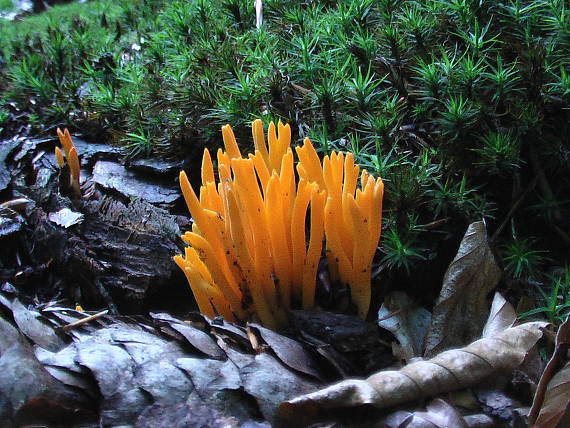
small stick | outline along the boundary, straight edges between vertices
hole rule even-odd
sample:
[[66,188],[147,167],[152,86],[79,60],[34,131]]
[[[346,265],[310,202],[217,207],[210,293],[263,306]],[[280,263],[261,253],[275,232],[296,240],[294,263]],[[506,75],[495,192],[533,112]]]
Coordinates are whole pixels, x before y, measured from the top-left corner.
[[252,330],[250,326],[247,326],[246,332],[251,345],[253,350],[256,352],[260,352],[263,348],[261,347],[258,339],[254,332]]
[[405,309],[409,306],[412,306],[410,305],[406,305],[405,307],[401,308],[398,309],[376,320],[375,323],[381,322],[389,319],[397,315],[398,315]]
[[537,174],[535,176],[529,185],[520,193],[518,197],[512,205],[504,219],[492,236],[490,240],[491,242],[495,242],[502,231],[519,206],[533,189],[536,185],[539,178]]
[[82,325],[90,322],[101,317],[109,312],[108,310],[104,310],[102,311],[97,313],[86,317],[77,321],[73,322],[62,327],[62,330],[67,332],[68,331],[74,328],[78,327]]
[[21,213],[24,212],[26,208],[34,203],[32,200],[25,198],[16,198],[18,199],[14,199],[0,203],[0,206],[4,208],[8,208]]

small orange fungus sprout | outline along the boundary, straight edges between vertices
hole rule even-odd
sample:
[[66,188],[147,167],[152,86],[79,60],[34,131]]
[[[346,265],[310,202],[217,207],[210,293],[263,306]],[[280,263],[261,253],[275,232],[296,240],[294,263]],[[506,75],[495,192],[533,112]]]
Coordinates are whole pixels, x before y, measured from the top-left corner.
[[70,173],[70,182],[69,184],[77,197],[81,197],[80,184],[80,165],[77,151],[74,145],[69,132],[66,127],[63,132],[58,128],[57,133],[65,154],[65,158],[60,148],[56,146],[55,149],[55,154],[57,162],[60,168],[64,168],[66,158],[68,162]]
[[[305,138],[303,145],[295,148],[299,160],[295,169],[289,125],[270,123],[266,143],[262,122],[259,118],[253,122],[252,130],[255,152],[243,158],[230,125],[221,128],[225,149],[217,152],[217,180],[209,150],[204,151],[201,173],[202,183],[198,197],[192,188],[184,171],[180,172],[180,183],[185,200],[194,221],[192,229],[181,236],[188,245],[184,254],[173,257],[186,276],[201,312],[210,317],[221,315],[229,321],[258,320],[270,328],[281,328],[287,321],[287,311],[295,307],[310,308],[314,306],[317,270],[322,253],[323,239],[326,235],[326,253],[332,278],[350,285],[351,297],[360,317],[366,317],[371,300],[371,265],[380,238],[383,189],[382,180],[362,171],[358,188],[359,169],[352,154],[333,153],[321,162],[310,140]],[[305,225],[310,207],[308,237]]]

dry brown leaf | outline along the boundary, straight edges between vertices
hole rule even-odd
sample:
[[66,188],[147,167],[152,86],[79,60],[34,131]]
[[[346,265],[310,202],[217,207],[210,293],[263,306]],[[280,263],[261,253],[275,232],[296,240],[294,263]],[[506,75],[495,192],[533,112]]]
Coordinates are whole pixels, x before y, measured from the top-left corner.
[[548,428],[563,427],[568,425],[561,425],[560,423],[568,409],[570,402],[570,361],[559,372],[554,375],[548,384],[541,409],[537,419],[532,428]]
[[541,329],[548,324],[544,322],[530,322],[506,330],[491,337],[481,339],[463,348],[446,351],[427,361],[421,361],[410,364],[398,371],[384,371],[376,373],[365,380],[346,380],[315,392],[282,403],[280,407],[281,416],[286,420],[291,420],[302,414],[309,419],[327,410],[368,405],[372,405],[378,408],[386,408],[414,400],[475,385],[495,373],[508,373],[520,365],[529,351],[536,343],[542,335]]
[[430,312],[416,304],[403,292],[396,291],[387,295],[378,313],[378,325],[383,328],[391,332],[397,339],[401,347],[401,352],[397,356],[407,361],[417,356],[422,355],[425,341],[431,318]]
[[501,276],[501,272],[496,263],[487,241],[485,224],[480,221],[469,225],[456,256],[446,271],[441,292],[433,311],[430,329],[426,341],[425,357],[431,357],[446,349],[463,346],[479,338],[489,311],[487,297],[497,284]]
[[481,408],[486,414],[491,415],[503,421],[513,421],[515,409],[521,407],[522,404],[518,402],[508,395],[501,391],[494,388],[483,387],[481,388],[475,388],[474,392],[477,398]]
[[490,337],[513,326],[516,321],[517,317],[514,307],[498,292],[496,292],[493,300],[488,318],[483,330],[481,337]]
[[[448,403],[441,399],[436,399],[426,406],[428,412],[416,412],[414,415],[414,419],[421,419],[426,420],[433,424],[435,427],[442,428],[452,427],[457,428],[468,428],[468,426],[458,410]],[[413,420],[409,426],[414,424]]]
[[445,401],[441,399],[435,399],[426,406],[426,411],[418,411],[414,412],[402,411],[395,412],[387,417],[382,421],[384,425],[391,428],[469,428],[469,426],[456,408]]
[[570,363],[567,363],[558,373],[554,374],[557,368],[565,362],[568,349],[570,346],[570,314],[561,326],[560,326],[556,336],[556,348],[543,373],[539,383],[529,415],[529,424],[537,428],[553,428],[559,426],[558,424],[565,415],[570,403]]
[[278,358],[286,365],[292,369],[322,381],[318,368],[318,365],[311,356],[298,341],[292,339],[277,333],[258,324],[253,323],[249,323],[248,326],[254,329],[259,333],[261,337],[273,351]]

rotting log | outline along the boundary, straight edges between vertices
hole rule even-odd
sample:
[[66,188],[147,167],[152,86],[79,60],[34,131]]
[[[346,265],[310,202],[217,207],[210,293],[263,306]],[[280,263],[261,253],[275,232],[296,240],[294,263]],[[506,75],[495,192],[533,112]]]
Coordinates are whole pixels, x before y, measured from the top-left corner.
[[[172,256],[180,251],[179,224],[187,226],[188,219],[171,214],[166,210],[139,199],[128,198],[116,192],[108,191],[87,179],[82,186],[83,198],[74,200],[67,196],[61,183],[65,183],[65,168],[57,172],[54,159],[42,152],[43,144],[28,144],[32,148],[26,152],[12,153],[5,158],[11,175],[2,199],[25,198],[31,202],[20,213],[26,223],[18,231],[1,239],[0,246],[10,245],[9,251],[2,251],[0,263],[0,279],[13,285],[30,297],[38,297],[41,301],[67,299],[90,309],[105,308],[122,313],[134,313],[167,308],[178,313],[193,309],[193,299],[183,276],[172,260]],[[74,217],[60,217],[64,209]],[[154,179],[139,174],[141,182]],[[90,171],[92,165],[82,165]]]

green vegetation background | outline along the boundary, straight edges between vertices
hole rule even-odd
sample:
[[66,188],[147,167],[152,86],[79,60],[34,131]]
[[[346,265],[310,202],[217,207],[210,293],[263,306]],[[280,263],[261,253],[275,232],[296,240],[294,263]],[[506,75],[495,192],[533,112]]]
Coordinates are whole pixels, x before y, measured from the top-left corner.
[[522,286],[529,294],[537,287],[566,301],[566,288],[570,289],[570,272],[567,266],[570,243],[569,199],[570,179],[569,107],[570,95],[570,12],[565,0],[423,0],[264,1],[262,28],[256,28],[253,0],[194,1],[100,0],[81,4],[73,3],[13,22],[0,20],[0,137],[8,137],[23,125],[33,134],[54,135],[55,126],[69,126],[91,138],[102,138],[123,145],[128,156],[173,156],[194,158],[197,169],[202,148],[220,146],[220,126],[230,122],[244,148],[251,142],[249,123],[256,118],[290,122],[297,142],[308,135],[323,153],[333,149],[352,151],[360,164],[386,181],[385,218],[380,261],[384,282],[406,284],[420,294],[424,282],[438,281],[469,222],[485,218],[494,244],[507,273],[504,284]]

